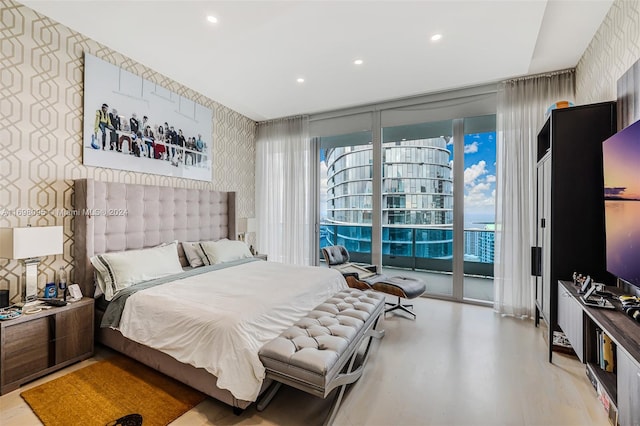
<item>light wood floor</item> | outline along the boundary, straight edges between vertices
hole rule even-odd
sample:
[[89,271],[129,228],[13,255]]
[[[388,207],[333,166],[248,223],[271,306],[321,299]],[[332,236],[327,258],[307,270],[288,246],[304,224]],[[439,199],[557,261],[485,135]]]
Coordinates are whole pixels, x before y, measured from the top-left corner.
[[[424,298],[414,300],[418,316],[416,321],[397,315],[389,314],[383,324],[387,334],[379,343],[375,343],[363,377],[348,390],[336,420],[337,425],[609,425],[607,418],[586,375],[583,365],[576,358],[554,353],[554,364],[548,364],[543,329],[536,329],[531,321],[500,317],[489,308]],[[265,411],[259,413],[252,405],[240,416],[233,415],[230,407],[209,398],[171,424],[175,426],[219,425],[310,425],[321,424],[328,409],[328,402],[289,388],[283,387]],[[107,349],[98,348],[95,357],[25,386],[0,398],[0,426],[39,425],[39,421],[18,394],[23,390],[96,361],[110,355]]]

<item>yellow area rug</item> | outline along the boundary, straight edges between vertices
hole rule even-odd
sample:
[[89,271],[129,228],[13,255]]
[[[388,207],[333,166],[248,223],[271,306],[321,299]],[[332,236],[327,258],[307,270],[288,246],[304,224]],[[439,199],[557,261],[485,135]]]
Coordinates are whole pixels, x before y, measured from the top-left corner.
[[45,425],[112,425],[137,426],[142,419],[143,426],[166,425],[205,399],[205,395],[129,358],[118,355],[83,368],[23,392],[20,394]]

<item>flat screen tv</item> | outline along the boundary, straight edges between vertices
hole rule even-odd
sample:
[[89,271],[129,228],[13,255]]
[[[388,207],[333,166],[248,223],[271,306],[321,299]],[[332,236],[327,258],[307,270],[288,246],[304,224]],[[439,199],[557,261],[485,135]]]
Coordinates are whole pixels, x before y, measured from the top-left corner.
[[637,121],[604,141],[603,148],[604,184],[606,235],[606,260],[607,270],[620,279],[640,288],[640,121]]

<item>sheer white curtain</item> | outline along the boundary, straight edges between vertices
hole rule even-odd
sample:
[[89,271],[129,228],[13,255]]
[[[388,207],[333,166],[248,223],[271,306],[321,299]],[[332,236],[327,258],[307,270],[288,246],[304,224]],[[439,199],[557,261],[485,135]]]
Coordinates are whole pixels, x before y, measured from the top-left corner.
[[257,246],[260,252],[266,253],[271,261],[310,266],[313,262],[315,212],[314,208],[316,193],[311,190],[314,155],[311,148],[308,126],[308,117],[293,117],[259,124],[256,143],[256,204],[258,231]]
[[535,306],[535,295],[534,280],[530,273],[530,249],[535,243],[535,209],[536,187],[537,135],[543,124],[545,111],[552,103],[562,100],[574,101],[575,95],[574,71],[568,71],[513,80],[501,83],[498,93],[497,118],[497,140],[496,225],[494,277],[494,310],[502,314],[519,317],[532,317]]

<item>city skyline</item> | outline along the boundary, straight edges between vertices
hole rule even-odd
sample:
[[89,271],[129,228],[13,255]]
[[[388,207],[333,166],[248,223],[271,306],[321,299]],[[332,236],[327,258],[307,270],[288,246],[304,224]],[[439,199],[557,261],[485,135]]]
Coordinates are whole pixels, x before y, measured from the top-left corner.
[[[485,229],[488,225],[495,224],[495,216],[496,146],[495,131],[465,135],[464,144],[464,186],[465,190],[464,201],[464,229]],[[327,176],[326,149],[320,149],[320,223],[325,223],[327,218]],[[449,163],[453,165],[453,138],[447,142],[447,147],[450,151]]]

